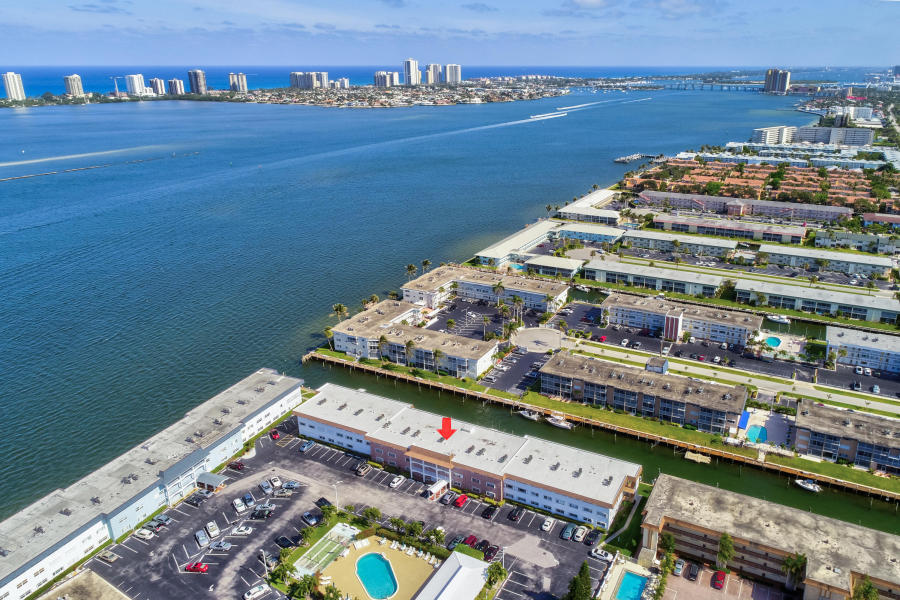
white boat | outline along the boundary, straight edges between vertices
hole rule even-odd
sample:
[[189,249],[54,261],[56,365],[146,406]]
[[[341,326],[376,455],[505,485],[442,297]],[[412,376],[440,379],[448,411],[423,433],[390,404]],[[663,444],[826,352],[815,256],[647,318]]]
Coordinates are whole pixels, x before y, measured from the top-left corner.
[[576,285],[576,289],[579,291],[586,292],[590,292],[590,288],[586,286],[582,285]]
[[516,412],[521,416],[532,421],[541,421],[541,416],[539,412],[524,409]]
[[783,315],[767,315],[766,318],[771,321],[776,323],[785,324],[789,325],[791,322],[789,318]]
[[554,416],[546,417],[546,421],[551,425],[563,429],[571,430],[573,427],[573,425],[560,416]]
[[822,487],[811,479],[798,479],[794,481],[798,486],[806,490],[811,492],[818,493],[822,491]]

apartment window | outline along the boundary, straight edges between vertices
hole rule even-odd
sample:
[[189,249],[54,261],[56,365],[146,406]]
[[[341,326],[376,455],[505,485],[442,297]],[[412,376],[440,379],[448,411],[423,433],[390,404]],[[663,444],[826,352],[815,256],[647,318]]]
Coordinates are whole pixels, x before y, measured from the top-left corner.
[[39,569],[33,573],[33,576],[37,576],[45,570],[44,568],[41,568]]
[[395,461],[390,461],[387,463],[391,466],[395,467],[397,466]]
[[473,490],[476,493],[480,493],[480,489],[478,487],[474,487]]
[[552,500],[552,497],[548,495],[544,495],[543,498],[543,499],[548,500]]
[[383,454],[383,450],[380,448],[376,448],[375,451],[376,454]]
[[28,580],[26,579],[22,581],[17,585],[17,589],[22,587],[27,584]]
[[496,484],[489,482],[485,484],[488,489],[494,489]]
[[537,492],[533,491],[531,493],[532,496],[538,497],[540,495]]
[[471,481],[473,482],[471,483],[477,484],[481,483],[479,478],[472,477]]
[[526,492],[526,489],[522,487],[517,487],[516,489],[521,492]]
[[396,458],[396,453],[392,452],[389,451],[387,455],[391,458]]

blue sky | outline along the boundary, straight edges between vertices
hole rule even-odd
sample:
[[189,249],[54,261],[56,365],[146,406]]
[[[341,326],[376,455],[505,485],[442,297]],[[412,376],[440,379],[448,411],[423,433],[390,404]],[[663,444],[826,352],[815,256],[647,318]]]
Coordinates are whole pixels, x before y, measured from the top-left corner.
[[324,2],[301,0],[28,0],[0,2],[4,35],[0,37],[0,55],[8,65],[204,64],[211,65],[351,65],[392,64],[409,55],[426,62],[490,65],[883,65],[900,63],[897,25],[900,21],[900,0],[440,0],[331,0]]

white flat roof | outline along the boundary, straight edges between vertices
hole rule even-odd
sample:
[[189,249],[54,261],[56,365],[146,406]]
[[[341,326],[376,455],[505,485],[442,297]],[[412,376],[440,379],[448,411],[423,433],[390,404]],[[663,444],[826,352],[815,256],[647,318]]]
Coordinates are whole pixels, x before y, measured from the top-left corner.
[[[561,208],[559,212],[564,212],[573,209],[593,208],[599,203],[607,201],[618,192],[614,190],[606,189],[598,189],[571,203]],[[619,214],[615,211],[609,211],[617,214]]]
[[478,256],[484,256],[492,258],[504,258],[514,252],[527,250],[527,248],[522,248],[530,243],[536,238],[548,234],[558,226],[558,222],[545,219],[532,224],[528,225],[523,229],[499,241],[476,254]]
[[900,336],[891,335],[883,333],[874,333],[860,330],[828,326],[826,329],[826,340],[829,345],[844,346],[854,346],[858,347],[876,349],[883,352],[896,353],[900,353]]
[[413,600],[472,600],[477,597],[487,580],[487,573],[488,563],[460,552],[452,552],[437,571],[433,574],[415,596]]
[[669,280],[703,284],[718,287],[722,285],[723,277],[695,272],[647,266],[608,260],[595,259],[589,262],[584,268],[589,269],[644,276],[650,276]]
[[616,228],[604,225],[585,223],[565,223],[557,229],[561,232],[563,231],[581,233],[586,233],[600,235],[604,235],[617,238],[621,236],[625,233],[625,229]]
[[724,240],[699,236],[689,235],[681,235],[650,230],[630,230],[624,233],[624,238],[640,238],[661,240],[668,241],[677,241],[684,245],[688,244],[709,246],[733,249],[737,248],[737,242],[733,240]]
[[763,252],[771,255],[785,255],[802,257],[814,260],[818,259],[827,260],[833,262],[845,262],[880,266],[887,269],[893,267],[893,261],[887,257],[824,250],[807,248],[787,247],[783,246],[763,244],[759,248],[759,252]]
[[554,267],[559,269],[576,270],[580,269],[584,261],[580,260],[553,256],[545,256],[536,256],[528,260],[523,264],[528,265],[533,265],[550,267]]
[[772,294],[789,297],[836,303],[896,312],[900,312],[900,302],[895,299],[881,296],[843,292],[814,287],[777,284],[752,280],[737,279],[735,289],[739,291],[761,292],[768,295]]

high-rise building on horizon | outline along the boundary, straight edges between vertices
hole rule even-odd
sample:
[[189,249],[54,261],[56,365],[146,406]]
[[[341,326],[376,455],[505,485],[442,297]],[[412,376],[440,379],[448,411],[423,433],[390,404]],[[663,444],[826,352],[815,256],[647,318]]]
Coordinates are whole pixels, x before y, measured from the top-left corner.
[[382,70],[383,71],[377,71],[374,73],[373,82],[375,87],[391,87],[392,83],[392,77],[390,73]]
[[433,63],[426,65],[425,71],[425,83],[429,85],[440,84],[443,80],[442,65]]
[[184,81],[176,78],[168,80],[167,85],[167,90],[169,95],[185,95]]
[[420,84],[421,80],[421,73],[418,66],[418,61],[409,57],[408,59],[404,60],[402,64],[404,76],[404,84],[407,86],[415,86]]
[[162,96],[162,95],[166,95],[165,81],[160,78],[150,78],[150,86],[154,94]]
[[67,95],[78,98],[79,97],[85,97],[81,76],[73,73],[72,75],[64,76],[64,81]]
[[344,77],[330,82],[330,87],[337,89],[350,89],[350,82],[349,78]]
[[205,72],[199,69],[195,69],[188,71],[190,91],[193,94],[205,95],[208,91]]
[[11,71],[6,73],[2,76],[6,92],[6,96],[8,100],[24,101],[26,97],[24,90],[22,79],[20,74]]
[[896,77],[900,77],[900,65],[895,65],[893,68],[893,75]]
[[292,72],[290,75],[290,87],[300,89],[329,88],[328,72]]
[[790,88],[790,79],[791,75],[790,71],[775,68],[767,69],[765,81],[764,91],[768,93],[779,93],[784,94],[788,92]]
[[242,93],[248,92],[246,76],[244,73],[229,73],[229,87],[231,91]]
[[400,86],[400,76],[399,72],[395,71],[394,72],[390,72],[391,78],[391,86],[396,87]]
[[458,84],[462,82],[461,73],[461,66],[458,64],[447,64],[445,67],[444,82],[448,84]]
[[146,94],[146,86],[143,74],[131,74],[125,76],[126,87],[128,95],[133,96],[142,96]]

